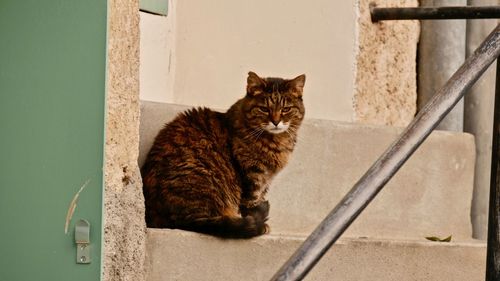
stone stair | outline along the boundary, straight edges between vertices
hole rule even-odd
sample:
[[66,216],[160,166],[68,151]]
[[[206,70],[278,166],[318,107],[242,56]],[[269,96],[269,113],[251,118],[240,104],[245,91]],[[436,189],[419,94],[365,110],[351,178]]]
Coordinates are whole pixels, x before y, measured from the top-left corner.
[[[466,242],[440,243],[406,240],[363,238],[341,238],[327,253],[304,280],[325,280],[358,281],[363,280],[398,281],[417,280],[428,281],[465,280],[463,281],[484,280],[485,244],[472,241]],[[305,236],[291,236],[284,234],[271,234],[247,241],[235,240],[224,240],[204,235],[177,230],[159,229],[149,229],[147,237],[147,257],[146,268],[149,281],[172,280],[253,280],[257,281],[269,280],[294,251],[304,240]]]
[[[332,248],[306,279],[315,280],[484,280],[486,246],[483,242],[471,239],[470,208],[472,193],[475,152],[473,136],[467,134],[436,131],[431,135]],[[246,241],[223,240],[199,234],[177,230],[159,229],[148,229],[147,242],[148,281],[171,280],[268,280],[370,166],[373,162],[401,132],[401,128],[360,125],[323,120],[306,120],[301,129],[297,148],[288,166],[274,181],[269,194],[271,234]],[[163,125],[187,107],[143,101],[141,105],[141,164],[156,134]],[[446,237],[450,235],[454,236],[451,243],[430,242],[424,238],[430,236]]]

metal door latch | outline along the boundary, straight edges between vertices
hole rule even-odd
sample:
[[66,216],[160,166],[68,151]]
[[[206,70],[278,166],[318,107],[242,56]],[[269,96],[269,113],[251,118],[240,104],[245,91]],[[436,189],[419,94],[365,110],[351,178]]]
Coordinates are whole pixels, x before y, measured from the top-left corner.
[[77,248],[76,263],[81,264],[87,264],[91,263],[90,252],[90,224],[87,220],[81,219],[76,223],[75,230],[75,241]]

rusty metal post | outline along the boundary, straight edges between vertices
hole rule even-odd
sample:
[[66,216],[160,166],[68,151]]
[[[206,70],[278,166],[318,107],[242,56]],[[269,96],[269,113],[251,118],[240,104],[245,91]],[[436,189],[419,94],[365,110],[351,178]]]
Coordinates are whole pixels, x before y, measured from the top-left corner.
[[489,209],[488,230],[487,253],[486,272],[486,281],[496,281],[500,280],[500,208],[500,129],[500,63],[497,58],[495,101],[492,150],[491,179],[490,184],[490,196]]
[[498,25],[469,58],[464,63],[418,114],[398,138],[379,158],[328,215],[292,256],[278,271],[270,280],[302,280],[325,253],[338,239],[392,177],[427,137],[438,124],[478,79],[486,69],[500,55],[500,25]]

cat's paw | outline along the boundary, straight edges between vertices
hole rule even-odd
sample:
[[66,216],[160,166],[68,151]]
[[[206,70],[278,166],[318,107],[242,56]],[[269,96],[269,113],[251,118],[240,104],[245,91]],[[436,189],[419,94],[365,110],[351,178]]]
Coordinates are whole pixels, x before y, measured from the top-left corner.
[[242,216],[251,216],[257,219],[258,220],[265,221],[268,219],[270,206],[269,202],[267,200],[259,203],[252,207],[243,207],[245,206],[240,207],[240,209]]
[[245,221],[245,225],[241,233],[241,237],[248,238],[258,236],[269,233],[270,232],[270,228],[268,224],[265,221],[255,217],[251,216],[247,216],[242,219]]
[[264,225],[264,232],[261,234],[268,234],[272,231],[271,230],[270,226],[266,223]]
[[269,201],[265,200],[267,201],[263,201],[257,205],[254,209],[254,213],[262,218],[262,219],[267,220],[269,215],[270,206]]

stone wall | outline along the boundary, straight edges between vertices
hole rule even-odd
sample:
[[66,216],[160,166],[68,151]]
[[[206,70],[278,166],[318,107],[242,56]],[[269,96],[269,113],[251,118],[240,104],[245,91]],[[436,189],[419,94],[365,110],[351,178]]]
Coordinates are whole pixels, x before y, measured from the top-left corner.
[[103,280],[107,281],[116,280],[130,280],[137,281],[144,280],[145,236],[144,206],[142,192],[142,183],[137,163],[139,142],[139,11],[138,0],[129,1],[112,0],[108,2],[108,51],[106,117],[105,162],[104,223]]
[[373,124],[403,126],[407,125],[413,118],[416,112],[417,87],[416,78],[416,63],[417,45],[419,37],[419,21],[387,21],[372,23],[369,10],[369,2],[375,2],[378,7],[405,7],[418,6],[418,1],[414,0],[409,1],[397,0],[359,0],[358,35],[358,41],[356,61],[357,65],[356,70],[354,98],[353,102],[355,121]]

